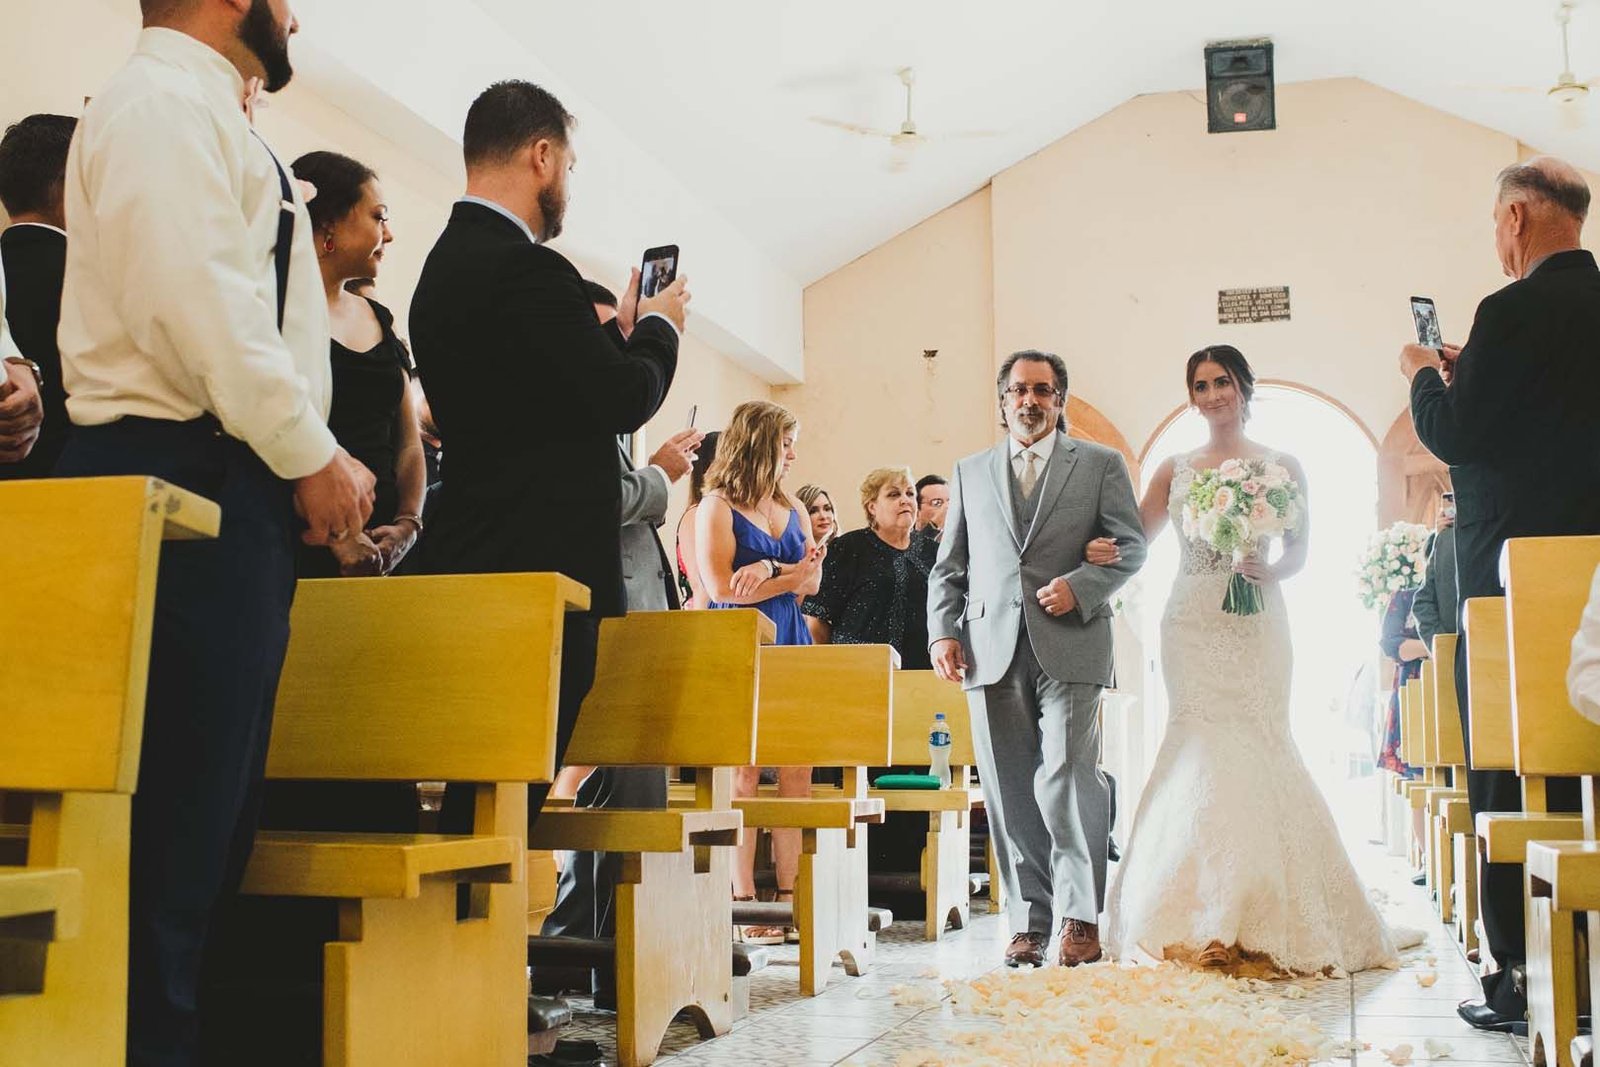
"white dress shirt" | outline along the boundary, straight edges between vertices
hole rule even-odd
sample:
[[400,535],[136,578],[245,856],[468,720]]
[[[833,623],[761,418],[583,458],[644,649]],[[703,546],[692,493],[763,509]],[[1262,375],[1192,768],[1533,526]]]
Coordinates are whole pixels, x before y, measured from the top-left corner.
[[337,446],[325,422],[331,398],[330,324],[311,226],[297,183],[290,181],[296,216],[282,332],[277,325],[277,281],[274,256],[282,200],[278,166],[242,113],[243,79],[227,58],[190,36],[164,28],[143,29],[131,59],[89,103],[71,148],[64,187],[69,241],[59,338],[69,414],[76,425],[106,424],[126,415],[189,421],[209,412],[282,478],[304,477],[327,465]]
[[1600,724],[1600,569],[1596,570],[1592,583],[1589,598],[1571,646],[1571,661],[1567,677],[1569,697],[1574,707],[1587,719]]

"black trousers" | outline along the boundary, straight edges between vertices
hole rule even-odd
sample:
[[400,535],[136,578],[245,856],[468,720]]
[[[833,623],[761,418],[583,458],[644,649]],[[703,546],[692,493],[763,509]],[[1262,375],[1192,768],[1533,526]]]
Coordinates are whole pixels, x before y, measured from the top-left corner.
[[[1523,865],[1479,862],[1479,905],[1489,951],[1502,970],[1483,977],[1483,985],[1488,1005],[1500,1014],[1520,1019],[1527,1008],[1524,997],[1515,991],[1509,976],[1511,968],[1526,962],[1526,941]],[[1458,640],[1455,667],[1455,683],[1469,765],[1466,784],[1470,811],[1475,822],[1479,812],[1517,812],[1522,810],[1521,780],[1513,770],[1470,770],[1471,759],[1467,675],[1467,641],[1464,632]],[[1547,805],[1550,811],[1571,812],[1582,810],[1578,779],[1567,778],[1547,779]]]
[[222,434],[213,419],[179,422],[129,417],[100,427],[76,427],[57,470],[63,476],[139,474],[158,476],[221,505],[221,529],[217,539],[166,543],[161,551],[137,792],[133,800],[130,888],[128,1064],[132,1067],[178,1067],[196,1062],[197,984],[211,917],[220,900],[235,893],[252,845],[275,696],[288,640],[289,612],[294,592],[292,486],[272,473],[245,444]]

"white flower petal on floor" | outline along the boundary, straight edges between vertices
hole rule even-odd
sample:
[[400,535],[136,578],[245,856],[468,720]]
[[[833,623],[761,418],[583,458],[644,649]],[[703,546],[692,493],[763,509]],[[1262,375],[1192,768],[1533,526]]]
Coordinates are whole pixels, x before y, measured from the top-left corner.
[[[1240,980],[1166,964],[1140,967],[1096,966],[1002,972],[951,985],[952,1032],[938,1062],[948,1067],[971,1067],[999,1063],[1101,1067],[1126,1064],[1224,1063],[1252,1067],[1311,1063],[1328,1058],[1335,1048],[1308,1016],[1287,1013],[1298,986]],[[955,1031],[962,1016],[998,1018],[999,1030]]]

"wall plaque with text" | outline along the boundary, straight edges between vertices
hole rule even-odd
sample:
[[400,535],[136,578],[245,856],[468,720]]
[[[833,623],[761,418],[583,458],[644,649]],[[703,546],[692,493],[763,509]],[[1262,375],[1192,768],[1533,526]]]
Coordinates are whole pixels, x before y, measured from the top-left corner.
[[1218,324],[1225,325],[1285,321],[1290,319],[1290,305],[1289,290],[1287,286],[1220,290],[1218,294]]

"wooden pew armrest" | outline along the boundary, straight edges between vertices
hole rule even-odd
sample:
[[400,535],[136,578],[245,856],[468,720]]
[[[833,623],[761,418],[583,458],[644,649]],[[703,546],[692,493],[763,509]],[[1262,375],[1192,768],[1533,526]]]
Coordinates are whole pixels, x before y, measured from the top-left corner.
[[843,828],[848,829],[858,823],[882,823],[886,805],[879,799],[838,797],[789,798],[777,797],[735,798],[734,805],[744,816],[745,825],[753,827],[811,829]]
[[1575,813],[1480,812],[1477,817],[1476,828],[1483,852],[1489,863],[1525,863],[1528,842],[1533,841],[1568,841],[1581,839],[1583,835],[1582,817]]
[[974,805],[971,791],[964,787],[932,790],[870,790],[869,798],[882,801],[886,812],[917,812],[926,813],[946,811],[968,812]]
[[1457,789],[1445,787],[1429,789],[1427,796],[1426,805],[1430,815],[1437,817],[1443,814],[1444,805],[1452,801],[1467,799],[1465,789]]
[[440,877],[471,883],[513,883],[521,877],[522,845],[516,837],[421,834],[369,834],[286,831],[263,831],[257,835],[240,892],[251,895],[342,898],[416,898],[425,877]]
[[662,810],[547,808],[541,810],[530,835],[529,848],[586,851],[677,853],[696,846],[737,844],[744,821],[740,811],[681,808]]
[[1447,832],[1453,836],[1458,834],[1467,835],[1474,835],[1474,825],[1470,812],[1470,806],[1466,798],[1452,798],[1444,801],[1441,806],[1441,815],[1445,818]]
[[32,941],[54,941],[75,937],[79,929],[82,911],[82,873],[72,868],[0,867],[0,939]]
[[1533,881],[1535,895],[1549,895],[1554,909],[1571,912],[1600,910],[1600,842],[1589,840],[1568,841],[1531,841],[1526,847],[1527,874]]

